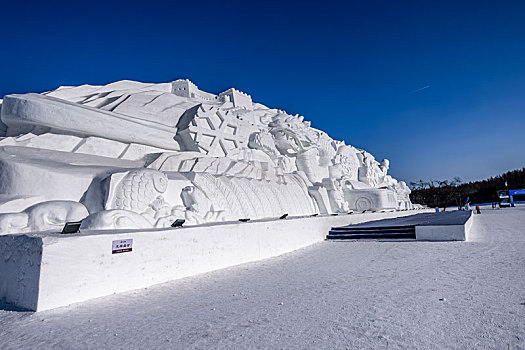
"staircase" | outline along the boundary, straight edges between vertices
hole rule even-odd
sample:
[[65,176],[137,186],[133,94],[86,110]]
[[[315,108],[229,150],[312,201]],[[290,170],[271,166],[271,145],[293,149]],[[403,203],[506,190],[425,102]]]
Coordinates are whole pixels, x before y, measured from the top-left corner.
[[415,226],[388,226],[366,227],[359,227],[357,224],[354,228],[351,224],[350,226],[336,227],[331,229],[327,237],[326,238],[330,240],[351,239],[416,239]]

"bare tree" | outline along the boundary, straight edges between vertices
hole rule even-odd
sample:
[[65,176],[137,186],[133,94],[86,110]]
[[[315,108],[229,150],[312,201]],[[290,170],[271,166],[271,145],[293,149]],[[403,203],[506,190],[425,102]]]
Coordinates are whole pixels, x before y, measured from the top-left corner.
[[416,203],[426,204],[431,207],[443,207],[444,212],[447,207],[454,203],[455,198],[457,201],[459,194],[459,190],[458,185],[462,184],[460,177],[455,177],[451,180],[432,180],[426,181],[420,180],[415,182],[411,182],[410,184],[413,190],[411,194],[411,199]]

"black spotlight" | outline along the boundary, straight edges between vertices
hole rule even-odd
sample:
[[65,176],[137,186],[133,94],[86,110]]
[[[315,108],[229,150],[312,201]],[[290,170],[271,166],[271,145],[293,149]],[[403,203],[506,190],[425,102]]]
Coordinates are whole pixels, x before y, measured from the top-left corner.
[[316,214],[312,214],[311,217],[315,217],[319,215],[318,213],[314,213]]
[[332,213],[331,216],[337,216],[340,214],[336,213]]
[[182,227],[185,222],[185,219],[176,219],[171,225],[171,227]]
[[288,213],[286,213],[282,215],[279,219],[286,219],[288,217]]
[[63,228],[61,234],[72,234],[77,233],[79,232],[82,221],[77,221],[79,222],[67,222]]
[[243,218],[238,220],[241,222],[247,222],[251,219],[249,218]]

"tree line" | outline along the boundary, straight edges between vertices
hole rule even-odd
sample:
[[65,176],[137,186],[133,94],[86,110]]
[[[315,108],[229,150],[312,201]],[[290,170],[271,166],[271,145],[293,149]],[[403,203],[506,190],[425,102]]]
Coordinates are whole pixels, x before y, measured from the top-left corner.
[[411,202],[434,207],[446,208],[452,206],[463,206],[469,196],[469,203],[485,203],[498,202],[497,190],[506,190],[505,182],[508,182],[508,189],[521,189],[525,188],[525,168],[520,169],[509,171],[505,173],[485,180],[465,183],[464,184],[458,176],[451,180],[435,180],[425,181],[421,180],[409,183],[412,190],[410,196]]

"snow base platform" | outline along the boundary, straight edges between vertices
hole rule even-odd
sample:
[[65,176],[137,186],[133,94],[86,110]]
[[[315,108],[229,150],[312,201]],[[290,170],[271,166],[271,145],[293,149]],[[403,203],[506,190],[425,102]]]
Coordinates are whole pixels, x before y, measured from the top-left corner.
[[333,227],[326,238],[330,240],[353,239],[407,239],[437,241],[450,241],[456,240],[463,241],[468,240],[468,235],[472,221],[472,211],[453,211],[451,212],[429,213],[423,213],[402,217],[369,222],[338,227]]
[[116,293],[143,288],[156,284],[249,262],[277,256],[324,240],[327,231],[333,226],[353,224],[374,220],[412,215],[411,211],[308,217],[290,217],[283,219],[252,220],[247,222],[232,222],[175,228],[140,230],[82,231],[76,234],[42,233],[0,235],[0,299],[16,307],[36,311],[46,310]]

